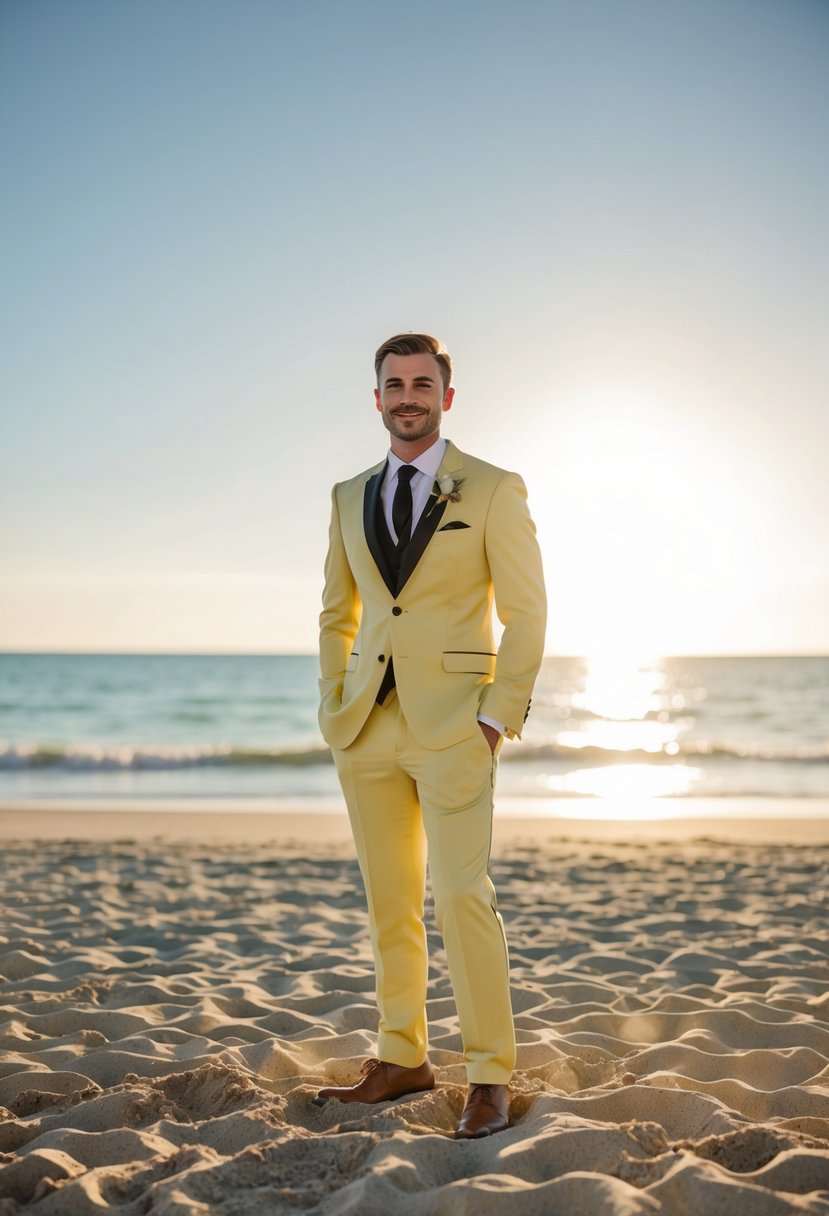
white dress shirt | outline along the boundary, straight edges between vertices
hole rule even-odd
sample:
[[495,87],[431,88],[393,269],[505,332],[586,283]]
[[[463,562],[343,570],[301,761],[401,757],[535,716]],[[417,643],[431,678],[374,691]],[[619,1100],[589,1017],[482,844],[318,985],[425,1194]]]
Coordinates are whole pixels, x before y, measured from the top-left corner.
[[[411,534],[413,534],[427,503],[446,449],[447,439],[439,438],[435,443],[411,462],[404,462],[390,450],[388,454],[386,474],[381,489],[381,499],[386,523],[392,539],[397,542],[398,538],[393,524],[392,511],[394,497],[398,482],[398,472],[401,466],[407,463],[418,470],[411,480],[413,509],[412,513]],[[478,721],[494,727],[502,736],[506,729],[504,724],[486,715],[478,714]]]

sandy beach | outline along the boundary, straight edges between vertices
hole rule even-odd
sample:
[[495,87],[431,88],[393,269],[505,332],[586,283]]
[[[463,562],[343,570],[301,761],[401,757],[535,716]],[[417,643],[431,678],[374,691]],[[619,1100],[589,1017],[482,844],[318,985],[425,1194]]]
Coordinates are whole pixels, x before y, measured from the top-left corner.
[[510,942],[519,1054],[509,1131],[477,1143],[452,1139],[465,1090],[456,1014],[431,912],[430,1053],[440,1081],[435,1091],[377,1107],[311,1103],[321,1083],[349,1081],[374,1047],[373,977],[361,886],[344,818],[325,816],[75,814],[1,811],[3,917],[0,942],[0,1212],[63,1216],[83,1213],[162,1214],[346,1213],[425,1216],[502,1213],[548,1216],[760,1216],[829,1212],[829,827],[825,821],[586,823],[498,822],[492,870]]

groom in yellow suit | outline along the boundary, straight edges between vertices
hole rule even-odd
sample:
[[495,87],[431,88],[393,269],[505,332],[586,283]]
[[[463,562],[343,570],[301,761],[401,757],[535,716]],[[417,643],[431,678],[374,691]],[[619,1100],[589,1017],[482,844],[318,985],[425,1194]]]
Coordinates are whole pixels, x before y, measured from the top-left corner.
[[[457,1135],[470,1139],[501,1131],[509,1122],[508,1086],[516,1059],[505,936],[488,871],[497,758],[504,738],[520,737],[543,652],[546,604],[540,555],[521,477],[462,453],[439,435],[442,417],[453,405],[451,357],[432,335],[407,333],[386,340],[376,353],[376,406],[391,437],[390,452],[380,464],[334,487],[320,631],[320,728],[332,750],[348,810],[367,897],[380,1013],[377,1059],[366,1060],[355,1085],[322,1089],[316,1101],[380,1102],[434,1087],[434,1075],[427,1056],[426,996],[428,963],[423,911],[427,854],[437,922],[444,941],[458,1011],[469,1089]],[[493,634],[493,600],[504,629],[496,652]]]

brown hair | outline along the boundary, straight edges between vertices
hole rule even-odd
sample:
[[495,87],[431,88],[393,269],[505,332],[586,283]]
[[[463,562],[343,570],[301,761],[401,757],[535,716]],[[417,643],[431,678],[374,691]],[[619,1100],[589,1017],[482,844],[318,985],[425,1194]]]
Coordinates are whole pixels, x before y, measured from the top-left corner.
[[434,356],[440,367],[444,391],[448,390],[452,376],[452,363],[450,355],[438,338],[428,334],[410,332],[396,335],[386,340],[378,349],[375,356],[375,370],[379,386],[380,371],[383,361],[388,354],[405,355],[424,353]]

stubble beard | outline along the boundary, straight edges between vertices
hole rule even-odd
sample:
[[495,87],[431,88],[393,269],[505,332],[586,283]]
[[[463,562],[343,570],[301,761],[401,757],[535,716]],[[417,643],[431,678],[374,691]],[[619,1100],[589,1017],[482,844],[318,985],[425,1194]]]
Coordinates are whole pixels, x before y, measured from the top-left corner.
[[392,413],[384,413],[384,419],[387,430],[396,438],[403,442],[418,441],[438,431],[440,424],[440,414],[436,415],[430,412],[426,412],[415,418],[401,421]]

